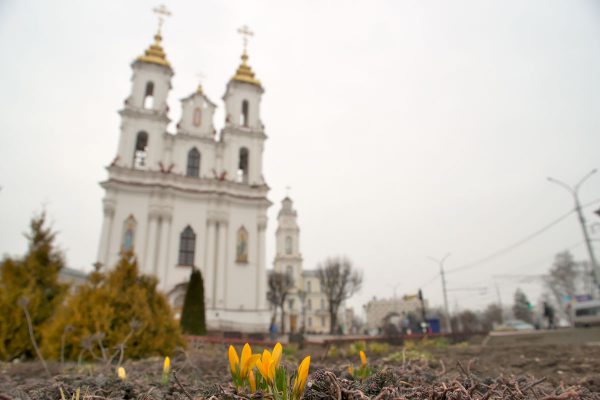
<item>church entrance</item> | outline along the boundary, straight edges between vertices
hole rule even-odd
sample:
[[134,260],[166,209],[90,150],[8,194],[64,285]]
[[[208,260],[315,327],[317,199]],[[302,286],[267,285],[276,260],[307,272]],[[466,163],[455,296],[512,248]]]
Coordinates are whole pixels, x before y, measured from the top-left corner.
[[296,333],[297,331],[297,315],[290,315],[290,332],[292,333]]

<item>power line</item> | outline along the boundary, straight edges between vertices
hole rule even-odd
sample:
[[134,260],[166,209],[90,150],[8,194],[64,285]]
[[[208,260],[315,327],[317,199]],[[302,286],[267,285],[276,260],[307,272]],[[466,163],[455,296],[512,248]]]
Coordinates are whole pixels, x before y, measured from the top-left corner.
[[[472,268],[488,262],[510,252],[547,231],[570,216],[570,215],[576,211],[573,209],[541,228],[528,235],[524,238],[491,254],[478,260],[472,262],[446,271],[448,273],[452,273]],[[584,208],[596,203],[600,202],[600,198],[583,205]]]

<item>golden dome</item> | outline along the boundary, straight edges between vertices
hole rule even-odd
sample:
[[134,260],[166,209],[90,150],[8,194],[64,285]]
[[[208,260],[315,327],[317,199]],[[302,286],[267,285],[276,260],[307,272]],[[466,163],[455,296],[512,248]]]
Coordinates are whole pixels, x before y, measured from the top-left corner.
[[166,59],[166,55],[161,45],[162,36],[161,36],[159,31],[154,37],[154,43],[147,49],[143,55],[137,58],[137,61],[156,64],[168,67],[170,67],[169,63]]
[[255,85],[261,87],[260,81],[255,78],[255,74],[252,70],[250,66],[247,64],[248,56],[244,50],[244,52],[241,57],[242,61],[237,70],[235,74],[231,79],[235,81],[243,82]]

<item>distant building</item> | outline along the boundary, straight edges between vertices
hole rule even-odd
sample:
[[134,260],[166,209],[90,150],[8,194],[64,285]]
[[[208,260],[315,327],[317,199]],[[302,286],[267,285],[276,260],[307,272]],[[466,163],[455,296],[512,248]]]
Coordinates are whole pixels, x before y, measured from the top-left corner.
[[75,269],[67,267],[63,267],[59,272],[58,281],[61,283],[66,283],[70,285],[72,292],[76,288],[84,284],[87,280],[88,274],[80,270]]
[[[422,307],[421,302],[416,295],[406,295],[400,298],[382,299],[378,299],[374,298],[365,305],[366,317],[366,327],[370,332],[382,329],[387,321],[394,323],[393,321],[405,319],[411,313],[420,319],[422,314]],[[427,302],[425,299],[425,306],[427,309]]]
[[[321,290],[319,275],[317,270],[303,270],[302,263],[303,259],[300,250],[300,231],[297,221],[297,213],[290,198],[286,197],[282,201],[282,205],[278,215],[278,227],[276,233],[276,255],[274,261],[274,271],[290,274],[294,280],[295,286],[288,297],[285,307],[285,332],[299,332],[304,324],[304,331],[308,333],[329,333],[331,325],[327,298]],[[338,319],[339,326],[346,330],[345,306],[341,304]],[[276,324],[281,332],[280,312],[277,312]],[[302,301],[302,296],[304,296],[304,307]]]

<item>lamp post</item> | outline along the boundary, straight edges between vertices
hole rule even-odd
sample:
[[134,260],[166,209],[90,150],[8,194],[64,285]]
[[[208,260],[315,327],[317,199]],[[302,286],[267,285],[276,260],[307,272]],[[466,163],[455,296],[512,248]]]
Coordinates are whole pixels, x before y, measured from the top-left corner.
[[305,303],[307,292],[303,290],[299,290],[298,292],[298,296],[301,302],[301,312],[302,324],[301,333],[304,334],[305,332]]
[[448,305],[446,285],[445,276],[443,265],[445,261],[450,255],[448,252],[441,260],[431,257],[427,257],[431,260],[435,262],[439,265],[441,277],[442,285],[444,300],[444,304],[446,324],[449,333],[452,334],[452,329],[451,325],[450,320]]
[[582,184],[598,170],[594,169],[587,174],[573,187],[572,187],[561,181],[551,177],[547,177],[549,181],[555,183],[564,188],[572,194],[575,202],[575,210],[576,210],[583,234],[587,250],[594,273],[594,281],[596,285],[596,290],[598,290],[600,283],[600,272],[591,244],[590,238],[587,230],[585,218],[584,218],[579,198],[579,190]]

